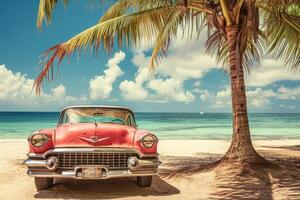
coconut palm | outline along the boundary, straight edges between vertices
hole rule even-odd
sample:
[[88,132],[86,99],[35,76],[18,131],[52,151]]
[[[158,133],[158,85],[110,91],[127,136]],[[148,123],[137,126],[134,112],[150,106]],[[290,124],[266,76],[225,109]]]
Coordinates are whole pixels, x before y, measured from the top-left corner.
[[[228,73],[231,81],[233,124],[233,132],[231,146],[219,164],[224,166],[228,163],[266,165],[267,161],[256,152],[251,141],[247,112],[246,90],[244,80],[244,73],[250,71],[253,65],[258,65],[261,57],[265,52],[280,59],[285,65],[293,70],[299,68],[300,60],[300,7],[299,0],[118,0],[113,2],[111,6],[103,15],[96,24],[62,43],[54,46],[47,50],[44,55],[44,67],[35,81],[36,92],[39,93],[44,79],[53,80],[53,67],[61,62],[66,56],[83,51],[91,50],[95,52],[102,50],[108,52],[112,50],[116,42],[119,47],[132,44],[137,45],[146,38],[156,38],[149,66],[149,71],[154,71],[159,65],[159,61],[166,55],[169,45],[177,35],[179,29],[192,38],[193,33],[200,34],[201,31],[207,31],[206,52],[214,55]],[[58,0],[40,0],[38,15],[37,26],[41,27],[44,20],[50,24],[52,12]]]

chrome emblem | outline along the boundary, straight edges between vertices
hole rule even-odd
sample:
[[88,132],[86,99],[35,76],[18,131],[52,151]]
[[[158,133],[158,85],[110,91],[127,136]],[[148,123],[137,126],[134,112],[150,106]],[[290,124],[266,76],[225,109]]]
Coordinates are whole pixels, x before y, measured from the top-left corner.
[[97,136],[90,136],[89,138],[81,137],[80,138],[80,139],[85,141],[88,142],[94,143],[94,144],[108,139],[111,137],[100,138]]

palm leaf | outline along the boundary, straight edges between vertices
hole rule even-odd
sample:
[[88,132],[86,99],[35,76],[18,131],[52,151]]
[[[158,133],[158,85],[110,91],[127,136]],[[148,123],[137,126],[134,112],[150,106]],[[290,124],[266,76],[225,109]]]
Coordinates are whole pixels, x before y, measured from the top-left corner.
[[265,12],[264,15],[265,34],[267,37],[267,41],[268,53],[279,58],[281,60],[289,67],[292,69],[300,69],[300,17],[296,16],[290,15],[284,12],[276,12]]
[[[258,33],[257,39],[254,39],[255,35],[251,30],[252,25],[245,23],[240,32],[238,39],[237,50],[240,57],[242,63],[241,63],[245,71],[250,72],[253,66],[258,66],[260,62],[260,59],[263,54],[264,48],[264,42],[265,38],[263,33],[259,30]],[[229,72],[229,61],[228,59],[229,55],[227,41],[226,37],[220,30],[214,29],[215,30],[209,33],[208,38],[206,44],[206,53],[210,54],[216,58],[217,63],[220,63],[225,71]]]
[[168,23],[167,22],[159,33],[156,39],[154,49],[153,47],[152,55],[150,61],[150,65],[149,67],[151,73],[155,70],[156,66],[162,57],[165,56],[169,45],[170,39],[171,41],[172,36],[176,36],[179,24],[181,24],[183,19],[184,14],[181,10],[177,10],[171,13],[170,13],[167,19]]
[[113,4],[103,15],[98,22],[99,23],[124,15],[129,13],[136,12],[142,10],[156,7],[165,6],[176,5],[170,0],[146,0],[148,1],[142,0],[119,0]]
[[[56,0],[40,0],[39,4],[37,20],[37,27],[40,28],[42,27],[42,24],[44,20],[45,20],[47,24],[49,24],[51,23],[53,10],[57,4],[58,1]],[[64,5],[66,6],[68,4],[68,0],[63,0]]]

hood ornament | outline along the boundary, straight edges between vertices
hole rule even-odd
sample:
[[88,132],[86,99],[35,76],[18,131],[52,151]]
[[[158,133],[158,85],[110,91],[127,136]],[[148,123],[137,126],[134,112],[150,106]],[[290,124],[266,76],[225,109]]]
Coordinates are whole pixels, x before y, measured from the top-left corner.
[[111,137],[100,138],[97,136],[92,136],[88,137],[90,138],[80,137],[81,140],[95,144],[96,143],[109,139]]

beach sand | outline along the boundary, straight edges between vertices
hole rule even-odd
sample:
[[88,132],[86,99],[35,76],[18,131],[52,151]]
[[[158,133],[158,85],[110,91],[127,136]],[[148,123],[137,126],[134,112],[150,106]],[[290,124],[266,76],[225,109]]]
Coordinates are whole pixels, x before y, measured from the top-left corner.
[[225,171],[211,170],[206,170],[206,166],[222,157],[229,146],[230,141],[218,140],[164,140],[159,142],[159,149],[160,157],[163,163],[160,167],[160,175],[154,177],[152,186],[148,188],[140,188],[135,184],[134,179],[118,179],[94,181],[88,181],[60,180],[51,188],[47,190],[36,192],[34,185],[34,180],[26,175],[26,167],[22,165],[22,161],[26,158],[27,148],[26,141],[20,140],[0,140],[1,151],[0,156],[0,200],[15,199],[129,199],[229,199],[300,199],[300,140],[258,140],[253,142],[259,153],[280,166],[275,169],[266,169],[257,174],[250,174],[243,177],[237,177],[232,174]]

